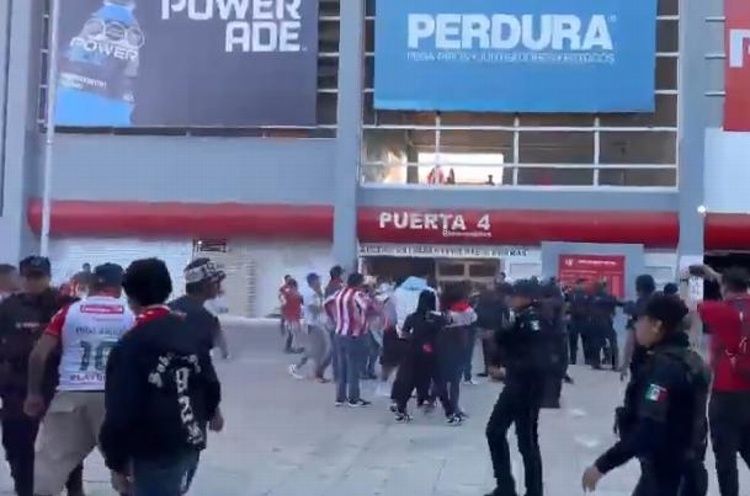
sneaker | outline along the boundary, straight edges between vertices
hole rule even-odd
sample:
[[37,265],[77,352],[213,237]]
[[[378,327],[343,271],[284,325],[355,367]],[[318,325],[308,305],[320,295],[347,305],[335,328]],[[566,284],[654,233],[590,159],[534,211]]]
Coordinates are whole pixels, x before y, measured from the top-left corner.
[[298,367],[294,365],[290,365],[288,369],[289,374],[294,378],[298,380],[302,380],[306,378],[298,372],[297,368]]
[[411,422],[412,418],[408,413],[402,412],[396,412],[395,417],[396,422],[402,423],[406,423]]
[[317,383],[322,384],[327,384],[331,382],[331,380],[324,377],[316,377],[315,380]]
[[335,406],[338,407],[342,407],[347,404],[347,402],[342,400],[336,400],[335,402]]
[[463,421],[464,420],[469,418],[469,415],[465,412],[459,409],[456,413],[456,416],[460,417]]
[[462,425],[463,421],[463,417],[462,419],[459,415],[453,415],[449,417],[448,417],[446,421],[446,423],[450,426],[458,426]]
[[484,372],[476,374],[477,377],[482,378],[488,378],[489,376],[490,375],[486,372]]
[[347,402],[347,405],[352,408],[366,407],[371,405],[371,402],[361,399],[353,401],[351,400]]
[[463,380],[463,384],[469,386],[474,386],[479,384],[478,382],[473,379]]
[[398,407],[396,403],[394,402],[392,402],[389,408],[392,413],[397,413],[398,409]]

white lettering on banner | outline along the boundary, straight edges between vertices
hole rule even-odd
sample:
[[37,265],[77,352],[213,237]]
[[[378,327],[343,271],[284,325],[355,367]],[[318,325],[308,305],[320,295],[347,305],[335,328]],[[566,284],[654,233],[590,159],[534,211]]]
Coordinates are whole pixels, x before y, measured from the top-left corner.
[[734,29],[729,31],[729,68],[740,68],[744,67],[745,56],[750,54],[750,30],[744,29]]
[[491,226],[489,214],[484,214],[472,227],[467,227],[464,216],[460,214],[432,213],[390,212],[380,212],[379,217],[379,226],[381,230],[390,226],[397,229],[441,231],[444,237],[491,237]]
[[615,62],[614,45],[610,32],[610,24],[617,21],[617,16],[593,15],[589,18],[566,14],[525,15],[495,14],[430,14],[417,13],[408,15],[408,59],[415,61],[452,61],[486,63],[512,63],[527,62],[550,63],[604,63],[611,64]]
[[523,247],[502,246],[492,247],[424,245],[375,244],[361,244],[359,248],[359,256],[368,256],[408,257],[427,258],[460,258],[493,259],[511,257],[528,257],[529,248]]
[[304,51],[308,48],[301,45],[302,17],[300,13],[301,0],[162,0],[161,9],[162,20],[169,21],[178,13],[184,13],[191,21],[206,21],[218,18],[227,23],[225,34],[225,51],[232,54],[237,48],[242,52],[297,52]]

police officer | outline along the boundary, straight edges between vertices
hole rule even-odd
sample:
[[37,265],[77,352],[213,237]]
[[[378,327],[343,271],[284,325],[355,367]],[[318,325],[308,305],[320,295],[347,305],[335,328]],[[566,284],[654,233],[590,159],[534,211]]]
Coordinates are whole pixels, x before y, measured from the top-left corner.
[[[48,258],[33,256],[21,261],[19,267],[24,292],[9,296],[0,303],[0,397],[2,401],[2,442],[14,481],[17,496],[33,496],[34,445],[39,425],[38,419],[30,418],[23,413],[23,404],[27,391],[28,359],[35,343],[55,313],[63,306],[74,301],[50,287],[51,266]],[[82,470],[80,466],[72,473],[67,485],[69,495],[83,495]],[[48,404],[57,384],[57,368],[54,362],[47,367],[52,372],[45,380],[45,396]],[[53,358],[59,361],[59,355]]]
[[700,356],[690,349],[688,336],[683,331],[682,321],[689,312],[684,303],[674,297],[656,294],[648,302],[636,326],[636,338],[647,350],[646,360],[628,385],[623,406],[618,415],[617,427],[621,439],[584,472],[582,483],[585,490],[594,491],[600,479],[608,472],[623,465],[636,456],[640,459],[642,472],[633,496],[679,496],[682,485],[694,483],[688,478],[695,474],[694,468],[705,448],[707,427],[706,408],[711,373]]
[[580,278],[576,280],[576,285],[566,296],[566,301],[570,318],[568,328],[569,352],[570,364],[575,365],[577,361],[579,338],[582,344],[585,363],[590,365],[592,356],[589,335],[589,322],[590,318],[589,313],[590,297],[584,287],[585,279]]
[[591,307],[592,355],[592,367],[599,370],[601,366],[602,351],[614,371],[618,369],[619,353],[616,333],[614,329],[614,316],[618,303],[617,299],[609,293],[606,282],[600,281],[594,294],[591,301]]
[[564,312],[564,297],[555,280],[550,278],[541,288],[541,296],[539,302],[539,309],[544,321],[544,329],[550,333],[548,340],[550,361],[551,366],[550,373],[546,375],[546,379],[542,404],[542,408],[559,409],[563,380],[567,377],[568,359],[568,343],[566,338]]
[[646,350],[638,344],[635,338],[635,325],[638,319],[643,313],[649,300],[656,290],[656,285],[653,277],[648,274],[641,274],[636,278],[635,285],[637,297],[636,301],[625,304],[624,311],[628,318],[626,327],[627,333],[623,357],[620,368],[621,380],[625,379],[628,373],[635,375],[638,369],[645,359],[646,355]]
[[504,365],[506,369],[505,386],[499,397],[489,420],[486,431],[497,487],[489,496],[516,496],[515,482],[511,472],[507,434],[511,425],[515,424],[519,449],[525,466],[525,483],[527,496],[543,496],[542,462],[538,438],[538,422],[546,376],[549,371],[549,329],[545,329],[545,322],[534,302],[541,290],[538,284],[531,281],[519,281],[514,285],[511,305],[515,313],[515,319],[510,325],[496,333],[497,345],[507,351]]

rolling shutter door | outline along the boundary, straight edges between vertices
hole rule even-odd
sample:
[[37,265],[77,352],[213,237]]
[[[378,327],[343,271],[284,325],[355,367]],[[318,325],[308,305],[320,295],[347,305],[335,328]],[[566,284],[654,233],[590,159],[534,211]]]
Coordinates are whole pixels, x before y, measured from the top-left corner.
[[50,258],[53,270],[53,283],[59,284],[64,282],[81,270],[83,263],[89,263],[93,267],[100,264],[109,262],[120,264],[125,268],[134,260],[143,258],[156,257],[162,259],[166,264],[171,274],[174,288],[172,298],[184,294],[184,282],[183,271],[186,264],[190,261],[192,253],[192,243],[188,241],[174,241],[142,240],[135,238],[66,238],[53,240],[50,244]]

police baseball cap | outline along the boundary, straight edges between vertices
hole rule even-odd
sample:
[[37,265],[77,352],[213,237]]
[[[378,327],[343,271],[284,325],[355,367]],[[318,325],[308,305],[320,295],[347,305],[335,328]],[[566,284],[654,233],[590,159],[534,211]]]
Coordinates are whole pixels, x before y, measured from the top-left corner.
[[93,280],[95,284],[108,287],[121,287],[124,277],[124,270],[120,265],[112,263],[105,263],[94,268],[93,273]]
[[19,264],[19,271],[22,276],[47,276],[51,275],[51,265],[50,261],[47,257],[37,256],[30,256],[23,259]]
[[226,276],[225,272],[220,269],[217,265],[207,258],[197,258],[185,268],[184,273],[185,283],[190,284],[204,282],[218,282],[223,280]]

